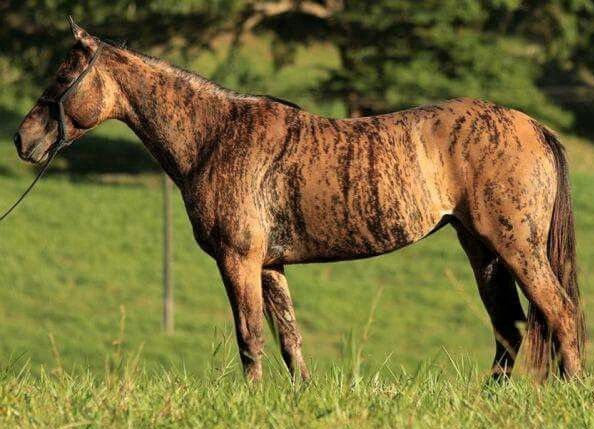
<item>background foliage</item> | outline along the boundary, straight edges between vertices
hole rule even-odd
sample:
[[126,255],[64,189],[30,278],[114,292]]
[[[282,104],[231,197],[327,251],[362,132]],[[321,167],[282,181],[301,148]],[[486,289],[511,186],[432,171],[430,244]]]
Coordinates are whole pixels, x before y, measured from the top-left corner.
[[[590,0],[392,0],[368,1],[340,0],[290,0],[268,1],[224,0],[118,0],[114,1],[2,0],[0,6],[3,22],[0,28],[0,67],[3,85],[11,84],[11,91],[22,97],[36,94],[71,42],[65,16],[71,14],[92,32],[117,40],[127,40],[133,47],[167,57],[189,67],[199,53],[215,50],[225,40],[226,50],[217,67],[208,76],[243,89],[269,89],[268,81],[275,78],[275,72],[293,65],[298,47],[320,44],[337,56],[338,61],[325,67],[323,78],[304,83],[294,92],[311,94],[315,102],[323,104],[333,100],[341,104],[350,116],[391,111],[437,100],[461,96],[481,97],[526,111],[559,128],[587,130],[594,96],[594,55],[590,47],[594,41],[594,3]],[[265,40],[273,60],[273,74],[257,75],[247,69],[229,79],[229,72],[240,66],[239,47],[252,37]]]

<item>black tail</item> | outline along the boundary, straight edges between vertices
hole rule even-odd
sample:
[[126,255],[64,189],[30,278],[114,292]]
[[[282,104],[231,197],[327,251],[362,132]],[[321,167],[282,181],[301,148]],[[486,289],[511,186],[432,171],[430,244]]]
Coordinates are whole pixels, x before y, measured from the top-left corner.
[[[535,127],[541,134],[543,140],[550,148],[554,155],[557,173],[557,190],[550,227],[547,248],[550,265],[566,294],[567,298],[573,306],[580,356],[583,361],[584,344],[586,336],[584,314],[581,306],[576,269],[576,254],[574,220],[572,206],[567,163],[563,147],[553,132],[539,124]],[[528,320],[527,333],[529,360],[532,367],[543,374],[547,374],[556,358],[556,348],[543,315],[531,304],[528,313]]]

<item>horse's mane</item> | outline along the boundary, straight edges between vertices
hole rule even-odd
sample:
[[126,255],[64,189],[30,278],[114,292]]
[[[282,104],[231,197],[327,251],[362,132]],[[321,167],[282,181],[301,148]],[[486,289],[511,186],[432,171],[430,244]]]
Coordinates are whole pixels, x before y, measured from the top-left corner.
[[261,95],[257,94],[259,95],[252,95],[252,96],[265,99],[282,104],[283,104],[296,109],[301,110],[301,107],[297,104],[287,100],[277,97],[269,95]]
[[102,42],[114,48],[123,50],[136,56],[151,64],[160,66],[166,68],[176,75],[190,82],[194,82],[200,84],[207,84],[212,87],[217,91],[222,92],[231,97],[238,98],[250,98],[267,100],[285,105],[296,109],[301,110],[300,106],[290,101],[274,96],[262,94],[251,94],[238,92],[227,88],[196,73],[173,64],[168,61],[142,53],[126,46],[125,43],[120,43],[107,39],[101,39]]

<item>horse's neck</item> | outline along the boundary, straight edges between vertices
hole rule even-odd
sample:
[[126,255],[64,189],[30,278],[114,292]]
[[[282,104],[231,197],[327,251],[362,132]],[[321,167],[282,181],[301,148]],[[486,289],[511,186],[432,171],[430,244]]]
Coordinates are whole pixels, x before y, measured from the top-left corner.
[[119,103],[117,118],[125,122],[138,136],[172,179],[179,185],[188,174],[192,171],[203,152],[209,150],[209,146],[216,143],[218,130],[223,130],[226,105],[224,98],[209,81],[191,80],[167,66],[155,64],[134,57],[134,62],[122,65],[123,69],[115,72],[114,76],[120,87],[122,99]]

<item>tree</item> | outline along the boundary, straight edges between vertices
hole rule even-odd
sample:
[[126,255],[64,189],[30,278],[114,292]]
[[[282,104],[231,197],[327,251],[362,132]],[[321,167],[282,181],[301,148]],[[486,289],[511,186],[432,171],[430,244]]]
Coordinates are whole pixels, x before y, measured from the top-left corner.
[[538,79],[538,84],[556,104],[575,114],[575,130],[593,135],[594,131],[594,48],[594,2],[590,0],[544,0],[540,1],[526,1],[511,23],[509,31],[519,33],[543,46],[539,61],[542,66],[542,71]]
[[216,78],[225,77],[243,67],[245,81],[252,77],[245,62],[236,55],[245,33],[272,35],[272,51],[275,67],[280,68],[292,64],[297,46],[323,42],[338,52],[341,61],[329,70],[327,79],[312,84],[314,94],[320,101],[341,100],[350,116],[386,112],[457,96],[479,97],[523,110],[561,128],[570,127],[574,113],[581,124],[593,124],[594,78],[594,2],[590,0],[372,0],[116,0],[111,2],[63,0],[0,0],[0,11],[4,24],[0,29],[0,80],[23,92],[34,88],[25,81],[39,82],[54,69],[71,42],[65,16],[71,14],[96,34],[114,39],[135,41],[133,47],[159,55],[188,59],[200,50],[212,48],[210,43],[221,35],[229,35],[231,40],[227,64],[223,62],[215,73]]
[[[328,41],[335,45],[340,55],[340,64],[329,72],[329,76],[317,93],[319,97],[331,97],[343,100],[351,116],[385,112],[446,98],[461,96],[480,97],[526,111],[558,126],[566,127],[571,124],[571,116],[555,105],[547,95],[545,73],[551,63],[560,66],[573,58],[587,58],[579,49],[591,51],[585,44],[578,29],[592,24],[591,2],[584,0],[565,1],[473,0],[430,0],[419,2],[412,0],[382,0],[373,2],[328,0],[312,2],[298,1],[267,2],[266,4],[283,4],[284,8],[268,6],[269,14],[261,18],[256,28],[273,32],[279,46],[316,41]],[[290,63],[291,50],[284,48],[276,51],[279,64]]]
[[[208,49],[211,41],[219,34],[231,31],[235,17],[244,7],[244,2],[240,0],[119,0],[108,2],[97,0],[78,1],[74,0],[50,1],[20,0],[0,0],[0,14],[3,18],[3,24],[0,28],[0,57],[8,61],[13,71],[12,75],[19,83],[38,82],[49,75],[56,67],[71,44],[72,40],[66,17],[71,15],[86,28],[94,34],[116,40],[133,40],[136,49],[150,49],[156,52],[175,51],[187,56],[199,49]],[[31,85],[19,85],[22,91],[33,89]]]

